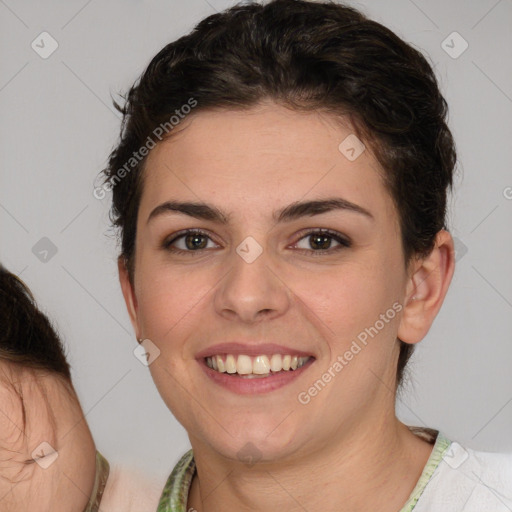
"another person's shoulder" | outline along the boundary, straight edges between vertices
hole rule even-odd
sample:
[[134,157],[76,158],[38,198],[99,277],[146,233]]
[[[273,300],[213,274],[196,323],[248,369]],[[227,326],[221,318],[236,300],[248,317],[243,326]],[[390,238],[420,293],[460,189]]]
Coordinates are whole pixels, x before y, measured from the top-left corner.
[[510,512],[512,508],[512,452],[496,452],[480,451],[465,447],[456,441],[452,441],[445,450],[443,456],[420,498],[413,512],[463,510],[467,512],[480,512],[484,511],[501,512]]
[[162,491],[165,481],[155,477],[150,477],[135,469],[118,466],[113,466],[110,471],[101,501],[101,510],[107,512],[153,512],[157,509]]

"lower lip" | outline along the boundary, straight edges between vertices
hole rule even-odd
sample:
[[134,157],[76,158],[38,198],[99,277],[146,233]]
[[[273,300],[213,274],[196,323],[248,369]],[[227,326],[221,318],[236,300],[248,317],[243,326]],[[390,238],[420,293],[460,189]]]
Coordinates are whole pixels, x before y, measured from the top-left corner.
[[233,374],[222,373],[214,370],[208,367],[204,359],[199,362],[201,367],[208,377],[218,384],[238,394],[253,394],[270,392],[280,388],[290,383],[306,371],[316,359],[311,358],[301,367],[295,370],[283,371],[281,373],[271,374],[267,377],[246,378]]

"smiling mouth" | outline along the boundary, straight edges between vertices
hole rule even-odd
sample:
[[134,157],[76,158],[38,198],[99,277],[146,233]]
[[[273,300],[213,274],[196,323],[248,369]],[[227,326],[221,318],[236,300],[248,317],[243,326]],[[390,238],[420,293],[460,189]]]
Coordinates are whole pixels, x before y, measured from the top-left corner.
[[225,373],[235,377],[250,379],[255,378],[265,378],[274,375],[296,370],[302,367],[310,361],[315,359],[311,356],[301,357],[297,356],[277,354],[269,355],[261,355],[254,357],[242,354],[236,356],[232,354],[220,354],[203,358],[206,365],[211,369],[220,373]]

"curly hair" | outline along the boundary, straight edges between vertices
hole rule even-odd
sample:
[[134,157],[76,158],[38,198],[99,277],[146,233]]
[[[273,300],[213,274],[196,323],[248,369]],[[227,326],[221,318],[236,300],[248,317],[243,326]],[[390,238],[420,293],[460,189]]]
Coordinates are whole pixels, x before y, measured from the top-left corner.
[[[448,106],[441,93],[432,67],[422,54],[390,30],[351,7],[338,3],[298,0],[274,0],[264,5],[253,3],[238,5],[204,19],[188,34],[167,45],[155,56],[124,98],[124,104],[113,103],[123,115],[119,142],[110,155],[107,167],[102,171],[104,178],[103,186],[112,190],[113,200],[110,216],[113,226],[120,231],[122,257],[133,282],[137,214],[143,187],[144,165],[150,140],[166,126],[165,137],[170,137],[175,123],[170,121],[170,116],[180,119],[194,107],[192,114],[209,109],[248,109],[267,99],[296,111],[314,111],[325,112],[341,120],[349,120],[357,135],[373,153],[382,169],[382,178],[395,204],[399,219],[404,260],[407,265],[413,257],[425,257],[432,251],[437,233],[446,227],[447,190],[451,189],[456,158],[455,144],[447,123]],[[399,340],[400,350],[397,371],[397,388],[401,383],[404,369],[415,346]]]

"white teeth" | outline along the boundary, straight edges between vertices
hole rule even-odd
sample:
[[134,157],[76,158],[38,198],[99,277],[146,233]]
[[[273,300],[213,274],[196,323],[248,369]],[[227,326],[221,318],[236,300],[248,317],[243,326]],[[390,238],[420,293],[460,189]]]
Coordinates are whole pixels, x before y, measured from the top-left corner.
[[271,356],[270,365],[270,369],[274,372],[281,371],[282,367],[282,356],[279,354],[275,354]]
[[261,355],[263,356],[257,356],[254,361],[252,365],[252,373],[257,374],[266,374],[270,372],[270,363],[269,358],[265,355]]
[[233,355],[229,354],[226,359],[225,364],[225,366],[226,372],[232,374],[237,372],[237,367],[235,359]]
[[237,373],[240,375],[267,375],[271,372],[276,373],[282,371],[296,370],[305,364],[311,357],[301,357],[288,355],[274,354],[270,357],[266,355],[260,355],[253,358],[247,355],[239,354],[237,358],[232,354],[228,354],[224,360],[221,354],[205,358],[207,366],[219,372],[232,374]]
[[238,357],[236,366],[238,375],[239,374],[246,375],[252,373],[252,362],[250,357],[246,355],[239,355]]

